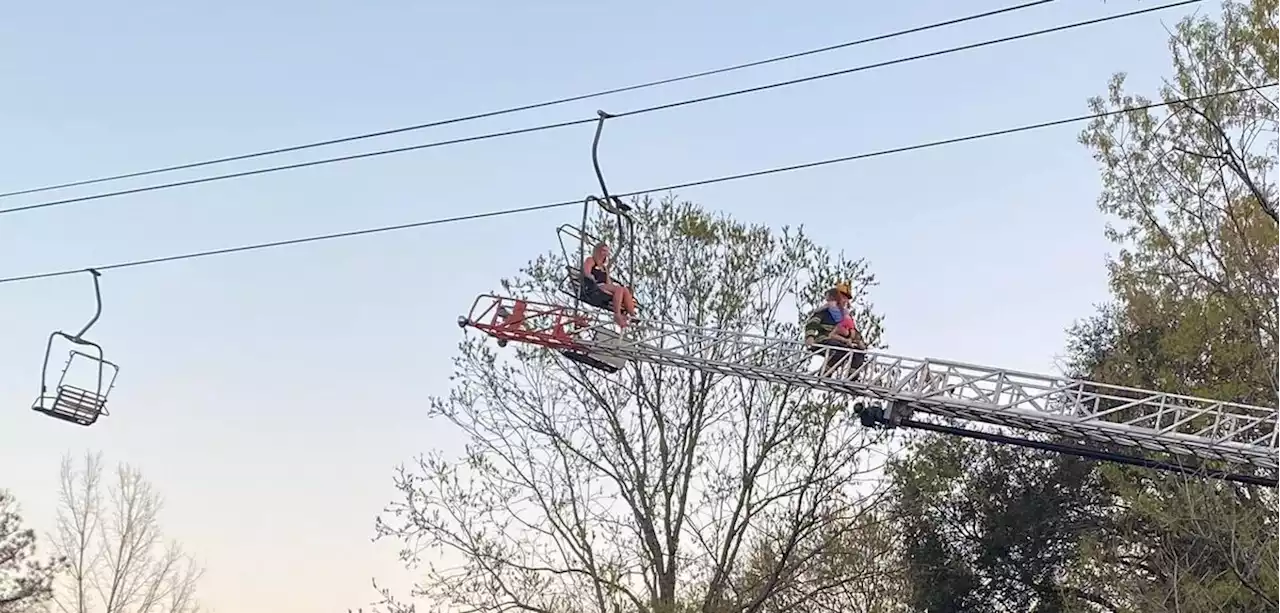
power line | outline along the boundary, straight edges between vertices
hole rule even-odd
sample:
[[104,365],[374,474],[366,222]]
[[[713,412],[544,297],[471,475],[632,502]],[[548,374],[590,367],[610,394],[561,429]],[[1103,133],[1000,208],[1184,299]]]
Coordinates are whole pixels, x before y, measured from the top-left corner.
[[[616,195],[627,197],[707,185],[763,176],[949,145],[1041,129],[1167,106],[1181,104],[1275,87],[1277,82],[1267,84],[1113,110],[951,138],[805,163],[651,188]],[[273,248],[459,222],[551,209],[581,204],[579,199],[402,224],[385,226],[196,252],[129,261],[93,267],[100,271],[133,267]],[[0,284],[56,277],[81,273],[84,269],[79,268],[4,278],[0,278]]]
[[[596,122],[597,116],[575,120],[541,125],[519,129],[336,157],[173,182],[1,209],[0,215],[94,200],[257,175],[437,147],[554,129]],[[863,71],[985,47],[1111,21],[1200,2],[1202,0],[1181,0],[1174,3],[1107,16],[1009,36],[851,68],[700,97],[613,114],[615,118],[632,116],[696,104],[850,74]]]
[[827,46],[715,69],[609,89],[475,114],[321,141],[158,168],[9,192],[0,194],[3,198],[152,175],[280,154],[426,129],[542,108],[706,77],[828,52],[991,17],[1049,3],[1056,0],[1036,0],[1017,5]]

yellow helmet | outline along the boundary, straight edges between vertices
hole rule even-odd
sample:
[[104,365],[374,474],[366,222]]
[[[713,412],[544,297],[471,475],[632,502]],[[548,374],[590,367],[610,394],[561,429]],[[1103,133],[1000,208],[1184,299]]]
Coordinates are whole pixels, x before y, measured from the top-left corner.
[[835,284],[834,290],[847,298],[852,298],[852,294],[851,292],[849,283],[843,281]]

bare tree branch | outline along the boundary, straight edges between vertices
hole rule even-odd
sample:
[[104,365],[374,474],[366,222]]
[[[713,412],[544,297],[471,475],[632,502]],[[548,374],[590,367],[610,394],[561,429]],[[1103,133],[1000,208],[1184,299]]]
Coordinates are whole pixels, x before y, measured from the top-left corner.
[[100,454],[86,453],[80,469],[74,466],[69,456],[62,459],[60,501],[58,509],[56,549],[70,561],[70,571],[55,591],[56,604],[62,613],[197,613],[200,608],[194,593],[204,570],[175,543],[165,544],[159,525],[160,496],[137,469],[124,465],[117,467],[112,483],[106,488],[107,502],[103,500],[101,481],[102,467]]
[[[843,538],[862,529],[862,523],[843,524],[868,494],[859,477],[879,469],[866,453],[879,441],[842,412],[843,404],[802,390],[676,368],[637,363],[607,378],[535,349],[514,348],[514,359],[502,359],[480,339],[461,343],[452,393],[432,402],[432,412],[458,429],[468,442],[467,452],[455,461],[433,454],[396,473],[400,496],[377,521],[378,534],[404,542],[402,558],[409,566],[425,565],[426,578],[413,592],[433,604],[489,613],[513,609],[559,613],[685,612],[770,611],[782,598],[793,599]],[[873,283],[862,262],[824,262],[825,252],[798,232],[775,233],[704,213],[689,204],[637,202],[638,231],[630,278],[645,305],[680,322],[798,338],[800,314],[781,308],[790,300],[815,304],[825,285],[840,277],[864,286]],[[503,283],[514,294],[547,299],[565,265],[545,256],[533,261],[520,279]],[[757,578],[748,566],[772,542],[782,544],[782,564]],[[848,583],[832,575],[810,600]],[[733,360],[722,346],[707,345],[707,358]],[[863,325],[872,339],[878,338],[878,320],[870,316]]]

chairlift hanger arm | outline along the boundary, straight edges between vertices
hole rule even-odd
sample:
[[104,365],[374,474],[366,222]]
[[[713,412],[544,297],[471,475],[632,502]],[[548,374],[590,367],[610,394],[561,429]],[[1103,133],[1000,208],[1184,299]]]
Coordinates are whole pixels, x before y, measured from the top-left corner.
[[90,268],[86,270],[92,275],[94,287],[95,301],[95,311],[93,316],[84,326],[81,330],[71,337],[71,340],[78,342],[98,320],[102,312],[102,299],[99,280],[101,273],[95,269]]
[[[598,117],[597,126],[592,146],[592,157],[593,167],[601,189],[602,197],[588,196],[586,206],[593,202],[597,203],[604,209],[617,217],[619,225],[619,241],[633,242],[634,234],[634,219],[630,216],[631,207],[609,192],[599,159],[599,146],[604,126],[605,120],[614,116],[602,110],[597,110]],[[623,227],[624,219],[626,226],[625,239],[623,233]],[[584,218],[583,231],[586,231]]]
[[611,196],[604,178],[599,159],[599,147],[605,120],[616,116],[601,110],[597,110],[598,119],[592,147],[592,156],[593,166],[600,186],[604,201],[600,204],[610,212],[616,215],[625,215],[632,209],[618,198]]

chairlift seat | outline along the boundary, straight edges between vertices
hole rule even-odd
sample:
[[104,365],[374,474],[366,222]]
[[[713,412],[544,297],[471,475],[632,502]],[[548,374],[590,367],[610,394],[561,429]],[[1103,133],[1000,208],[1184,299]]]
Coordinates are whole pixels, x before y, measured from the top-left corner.
[[[626,359],[609,356],[593,355],[589,352],[562,350],[562,355],[571,360],[609,374],[615,373],[622,369],[627,363]],[[607,344],[617,342],[621,338],[610,330],[595,327],[591,332],[596,343]]]
[[619,361],[612,358],[593,356],[587,353],[583,353],[565,350],[561,352],[566,358],[586,366],[611,374],[618,372],[625,363],[618,364]]
[[[109,415],[106,407],[108,396],[114,384],[118,368],[113,362],[74,349],[70,354],[52,395],[42,392],[32,407],[36,411],[51,417],[84,426],[92,425],[102,416]],[[99,373],[96,378],[74,377],[68,376],[74,363],[87,362],[95,366]],[[83,345],[98,349],[96,345],[82,339],[73,339]]]
[[55,418],[85,426],[93,425],[101,415],[105,414],[106,396],[71,385],[64,384],[59,386],[51,404],[47,407],[37,407],[38,411]]
[[595,280],[589,277],[576,267],[568,266],[568,272],[562,289],[567,295],[599,309],[611,311],[613,307],[612,302],[613,298],[609,293],[604,291]]

